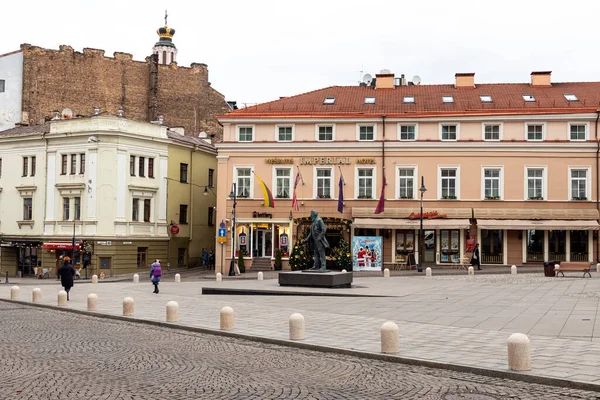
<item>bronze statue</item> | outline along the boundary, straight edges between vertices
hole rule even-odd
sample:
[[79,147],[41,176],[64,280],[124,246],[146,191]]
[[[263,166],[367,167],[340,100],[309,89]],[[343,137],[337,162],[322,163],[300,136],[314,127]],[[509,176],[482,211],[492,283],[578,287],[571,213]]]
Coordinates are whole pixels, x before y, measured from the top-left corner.
[[326,250],[330,247],[325,235],[326,231],[326,227],[322,219],[318,215],[318,211],[314,210],[311,213],[311,217],[312,223],[309,234],[304,241],[309,243],[309,249],[313,252],[314,264],[310,270],[319,270],[323,271],[326,270]]

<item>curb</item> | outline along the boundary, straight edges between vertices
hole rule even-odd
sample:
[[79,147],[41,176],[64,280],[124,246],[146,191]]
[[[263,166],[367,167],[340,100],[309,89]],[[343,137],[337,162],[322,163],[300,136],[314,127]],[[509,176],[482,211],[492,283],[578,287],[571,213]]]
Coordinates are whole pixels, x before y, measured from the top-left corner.
[[77,310],[56,306],[16,300],[0,299],[2,302],[72,313],[94,317],[135,323],[156,326],[176,330],[242,339],[251,341],[316,351],[326,353],[333,353],[347,355],[367,359],[371,359],[404,364],[473,374],[490,377],[499,378],[538,384],[596,392],[600,392],[600,385],[557,378],[545,377],[510,371],[503,371],[463,365],[437,362],[420,359],[397,356],[388,354],[374,353],[305,343],[289,340],[268,338],[209,328],[184,326],[173,323],[146,320],[129,317],[99,313],[82,310]]
[[337,293],[315,292],[289,291],[270,290],[252,289],[237,289],[225,288],[203,287],[201,293],[204,295],[247,295],[270,296],[311,296],[344,297],[369,297],[382,298],[393,297],[395,296],[379,295],[372,295],[364,294],[366,295],[347,293]]

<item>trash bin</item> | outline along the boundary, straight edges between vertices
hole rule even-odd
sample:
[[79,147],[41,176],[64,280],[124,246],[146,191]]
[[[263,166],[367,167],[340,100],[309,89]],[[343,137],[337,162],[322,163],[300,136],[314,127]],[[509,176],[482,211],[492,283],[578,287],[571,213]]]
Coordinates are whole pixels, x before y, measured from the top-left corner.
[[22,271],[17,271],[17,277],[20,278],[22,277]]
[[548,262],[544,262],[544,275],[547,277],[554,277],[555,275],[555,270],[554,265],[556,264],[560,264],[560,261],[550,261]]

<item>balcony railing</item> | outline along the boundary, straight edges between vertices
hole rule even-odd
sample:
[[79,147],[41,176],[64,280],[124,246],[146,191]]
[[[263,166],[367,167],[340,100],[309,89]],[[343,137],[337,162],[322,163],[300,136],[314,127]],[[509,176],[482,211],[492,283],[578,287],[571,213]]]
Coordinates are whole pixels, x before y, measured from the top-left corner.
[[549,252],[549,256],[548,261],[566,261],[566,253],[559,253]]
[[481,255],[481,262],[484,264],[502,264],[503,262],[503,253],[495,253],[487,254],[485,253]]
[[544,256],[543,252],[528,252],[526,257],[526,261],[529,262],[543,262],[544,260]]
[[573,261],[588,261],[588,254],[586,253],[575,252],[571,252],[570,256],[570,260]]

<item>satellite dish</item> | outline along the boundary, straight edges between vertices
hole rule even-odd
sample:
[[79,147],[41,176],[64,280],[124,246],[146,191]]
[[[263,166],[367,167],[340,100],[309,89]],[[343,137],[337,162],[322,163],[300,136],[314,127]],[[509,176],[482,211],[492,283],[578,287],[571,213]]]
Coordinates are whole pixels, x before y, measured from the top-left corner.
[[415,85],[419,85],[421,82],[421,78],[417,75],[415,75],[412,79],[413,84]]
[[368,85],[372,80],[372,76],[368,73],[364,75],[362,79],[362,82]]
[[66,108],[62,110],[61,114],[63,119],[71,119],[73,115],[72,109]]

